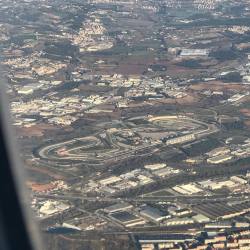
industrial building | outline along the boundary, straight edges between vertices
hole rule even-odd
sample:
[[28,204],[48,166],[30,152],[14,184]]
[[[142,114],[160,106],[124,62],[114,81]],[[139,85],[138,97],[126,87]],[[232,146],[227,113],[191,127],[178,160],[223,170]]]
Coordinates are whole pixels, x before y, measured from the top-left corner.
[[227,237],[226,239],[226,236],[216,236],[211,238],[205,239],[205,244],[214,243],[226,241]]
[[195,135],[193,134],[187,134],[189,135],[185,135],[170,139],[169,138],[166,142],[166,145],[172,145],[186,142],[190,141],[195,140]]
[[113,213],[118,211],[122,211],[131,209],[134,207],[131,204],[127,203],[123,202],[125,203],[120,203],[107,207],[103,209],[105,211],[103,212],[109,213]]
[[71,206],[68,204],[64,203],[60,201],[46,200],[42,205],[39,210],[39,213],[40,217],[46,216],[50,216],[57,213],[64,211],[70,208]]
[[100,180],[100,184],[103,185],[107,185],[115,183],[121,180],[121,178],[116,176],[112,176],[110,177],[109,177],[105,179]]
[[210,220],[207,216],[200,214],[198,214],[192,217],[193,220],[198,222],[199,223],[206,223],[210,221]]
[[241,176],[232,176],[230,179],[236,183],[242,184],[243,185],[248,183],[248,181],[244,178]]
[[165,163],[157,163],[155,164],[149,164],[144,166],[144,168],[151,170],[151,171],[161,169],[167,166],[166,165]]
[[191,213],[191,210],[187,208],[180,208],[175,210],[169,211],[172,215],[179,216],[179,217],[186,216]]
[[167,168],[162,168],[154,171],[153,174],[158,175],[156,176],[163,177],[168,176],[173,174],[177,174],[181,171],[180,170],[171,168],[169,167],[165,167]]
[[203,187],[208,189],[215,190],[220,189],[224,187],[229,188],[235,187],[237,185],[234,181],[230,180],[217,180],[219,181],[205,180],[207,181],[202,181],[198,183]]
[[229,219],[243,214],[249,211],[250,211],[250,209],[249,202],[246,202],[235,205],[231,205],[223,203],[218,202],[216,203],[209,203],[197,205],[193,206],[192,209],[194,212],[199,213],[213,220],[216,219]]
[[207,162],[211,164],[219,164],[230,160],[234,157],[231,155],[227,154],[225,155],[221,155],[213,157],[207,159]]
[[154,221],[155,222],[159,222],[164,220],[171,217],[170,216],[168,213],[165,213],[156,208],[149,206],[145,205],[147,206],[143,206],[140,211],[140,214],[145,217]]
[[109,216],[109,217],[118,222],[122,224],[127,227],[132,227],[138,225],[142,225],[146,223],[146,221],[142,218],[127,211],[118,211],[120,212],[111,213]]
[[31,94],[36,90],[37,90],[43,86],[43,84],[39,83],[41,84],[37,83],[31,83],[33,84],[26,85],[18,89],[18,94],[22,94],[27,95]]
[[181,54],[180,52],[180,56],[184,57],[203,56],[208,56],[209,52],[209,50],[205,49],[182,49]]
[[205,154],[208,155],[210,157],[216,157],[214,156],[224,155],[230,153],[230,149],[227,147],[218,147],[220,148],[216,148]]
[[164,224],[168,226],[175,226],[184,225],[191,224],[195,222],[194,219],[186,217],[182,218],[174,218],[167,220]]
[[149,244],[151,243],[147,244],[142,244],[141,246],[141,250],[154,250],[155,249],[154,244]]
[[204,191],[195,184],[189,183],[191,184],[186,184],[178,186],[173,187],[172,189],[178,193],[184,195],[190,195],[200,193]]
[[194,236],[191,234],[166,234],[156,235],[150,234],[152,235],[141,235],[137,236],[138,242],[142,244],[153,244],[170,243],[174,243],[174,244],[186,242],[191,242],[194,240]]

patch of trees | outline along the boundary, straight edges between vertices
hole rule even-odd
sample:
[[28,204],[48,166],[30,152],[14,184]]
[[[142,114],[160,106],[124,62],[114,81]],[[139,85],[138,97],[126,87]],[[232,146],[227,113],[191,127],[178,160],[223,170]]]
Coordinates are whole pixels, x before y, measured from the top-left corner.
[[218,50],[210,53],[210,56],[215,58],[220,61],[233,60],[237,59],[238,57],[237,53],[233,50],[231,49],[228,49],[224,50]]
[[45,45],[44,52],[48,54],[54,54],[62,56],[74,56],[78,49],[77,47],[71,44],[69,43],[71,42],[67,42],[61,43],[63,42],[59,42],[55,43],[46,43]]
[[239,72],[231,72],[225,75],[219,77],[221,78],[218,78],[224,82],[242,82],[242,77]]
[[204,67],[200,64],[199,60],[196,60],[192,59],[190,60],[185,60],[179,63],[176,64],[179,66],[195,69],[198,68],[202,68]]

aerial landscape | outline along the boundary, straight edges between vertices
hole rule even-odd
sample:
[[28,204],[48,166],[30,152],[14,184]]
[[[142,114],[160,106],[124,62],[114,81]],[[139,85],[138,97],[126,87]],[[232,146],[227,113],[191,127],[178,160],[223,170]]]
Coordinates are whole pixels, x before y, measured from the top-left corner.
[[23,163],[28,176],[26,183],[29,190],[30,204],[38,222],[47,249],[117,250],[214,249],[250,249],[250,0],[17,0],[0,1],[0,34],[1,63],[6,81],[13,123]]

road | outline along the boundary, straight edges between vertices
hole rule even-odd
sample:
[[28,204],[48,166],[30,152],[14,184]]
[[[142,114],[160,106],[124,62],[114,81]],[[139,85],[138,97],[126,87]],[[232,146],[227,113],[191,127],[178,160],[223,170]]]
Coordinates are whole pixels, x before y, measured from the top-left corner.
[[118,202],[116,201],[122,202],[120,201],[129,202],[163,202],[183,202],[190,205],[193,204],[197,204],[203,202],[213,202],[236,201],[240,201],[249,200],[248,195],[244,194],[240,195],[239,194],[231,195],[227,197],[226,198],[224,194],[204,197],[204,195],[188,196],[168,196],[144,197],[128,198],[106,197],[89,197],[78,194],[36,194],[35,197],[39,198],[43,198],[61,200],[67,200],[71,201],[78,200],[84,200],[96,202]]

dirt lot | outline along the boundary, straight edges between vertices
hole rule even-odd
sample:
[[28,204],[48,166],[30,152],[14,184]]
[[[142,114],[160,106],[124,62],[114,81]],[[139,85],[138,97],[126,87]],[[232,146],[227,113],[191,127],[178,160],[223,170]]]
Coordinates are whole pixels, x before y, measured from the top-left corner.
[[245,122],[244,120],[244,124],[249,130],[250,128],[250,120],[246,120]]
[[31,127],[25,128],[17,128],[17,134],[20,136],[24,136],[31,137],[33,136],[38,137],[42,137],[44,135],[45,131],[51,130],[55,130],[59,128],[56,127],[48,124],[38,124],[40,125],[35,125]]
[[250,109],[244,108],[245,109],[240,109],[240,111],[244,116],[249,117],[250,117]]
[[224,83],[220,81],[211,81],[207,82],[191,85],[190,88],[191,89],[198,91],[205,90],[217,91],[230,90],[235,90],[240,91],[247,90],[250,88],[246,85],[244,85],[237,83]]

